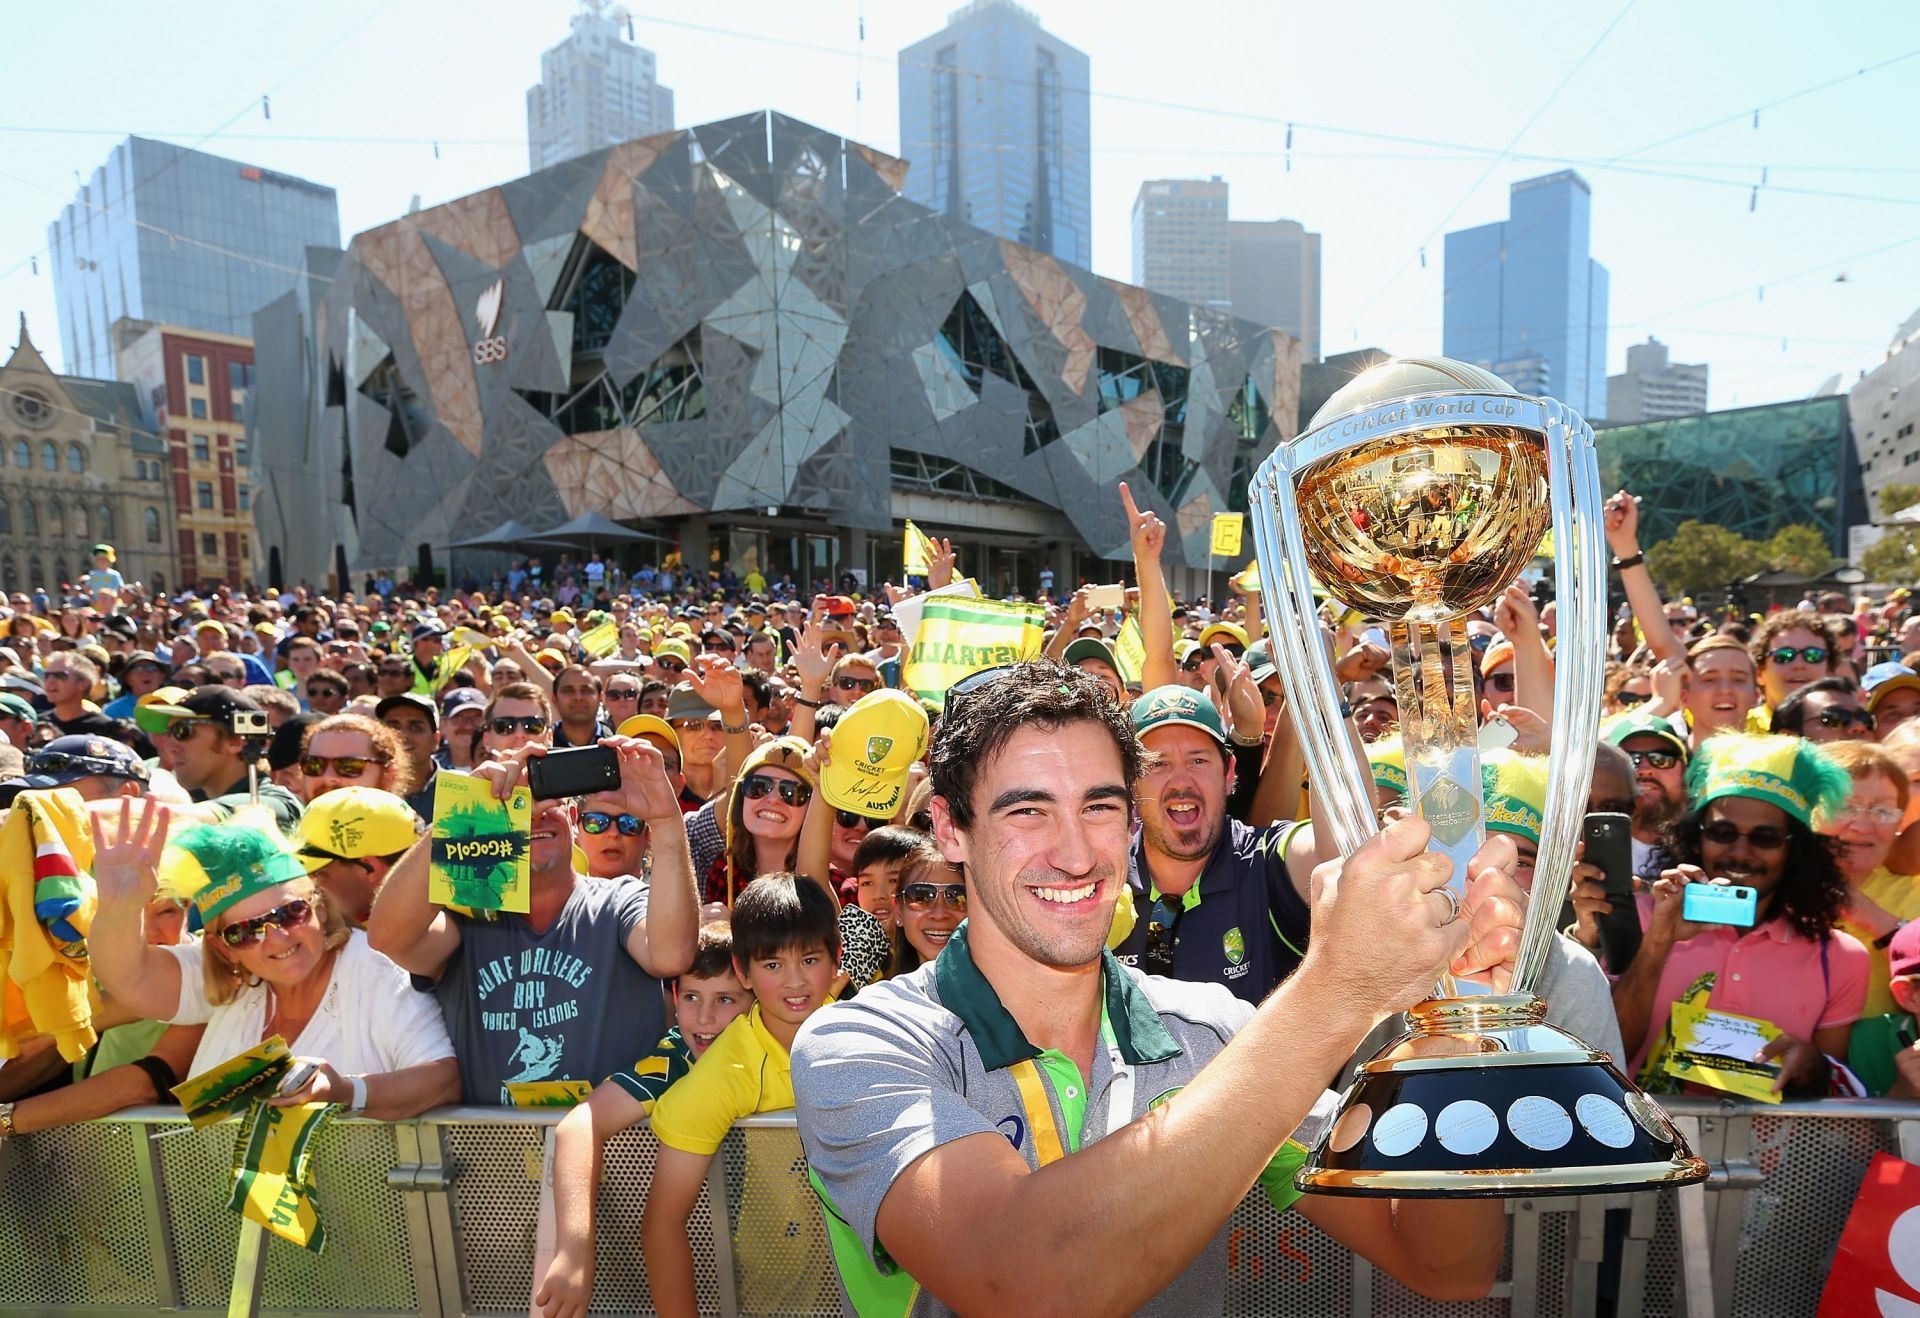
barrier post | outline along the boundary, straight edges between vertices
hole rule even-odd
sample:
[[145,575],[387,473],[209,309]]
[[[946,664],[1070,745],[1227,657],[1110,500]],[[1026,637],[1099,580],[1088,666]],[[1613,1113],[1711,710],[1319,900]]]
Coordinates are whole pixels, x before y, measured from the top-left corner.
[[410,1121],[392,1124],[397,1164],[388,1177],[388,1184],[401,1195],[417,1309],[422,1318],[441,1318],[446,1311],[440,1272],[443,1265],[435,1244],[430,1217],[429,1199],[436,1188],[444,1188],[444,1168],[426,1165],[422,1151],[423,1142],[430,1137],[431,1128]]
[[713,1224],[713,1244],[717,1273],[717,1283],[720,1311],[724,1318],[736,1318],[740,1311],[735,1263],[733,1256],[733,1217],[730,1213],[722,1158],[715,1156],[710,1162],[702,1193]]
[[264,1227],[251,1220],[243,1219],[240,1224],[232,1279],[227,1310],[228,1318],[254,1318],[259,1313],[267,1234]]
[[180,1308],[181,1299],[177,1259],[173,1248],[170,1206],[161,1190],[161,1173],[158,1150],[150,1136],[154,1133],[145,1123],[130,1126],[134,1145],[135,1177],[148,1230],[157,1303],[161,1309]]
[[1541,1252],[1541,1215],[1536,1199],[1509,1200],[1510,1266],[1510,1318],[1536,1318],[1539,1311],[1539,1268]]

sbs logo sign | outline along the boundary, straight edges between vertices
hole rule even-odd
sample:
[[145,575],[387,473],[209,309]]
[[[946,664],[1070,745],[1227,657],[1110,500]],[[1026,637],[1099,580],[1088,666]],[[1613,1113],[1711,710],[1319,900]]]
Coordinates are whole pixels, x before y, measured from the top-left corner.
[[504,336],[496,333],[497,325],[504,301],[504,277],[482,291],[475,304],[475,320],[481,338],[473,344],[473,357],[476,364],[481,365],[505,360],[508,356],[508,345]]

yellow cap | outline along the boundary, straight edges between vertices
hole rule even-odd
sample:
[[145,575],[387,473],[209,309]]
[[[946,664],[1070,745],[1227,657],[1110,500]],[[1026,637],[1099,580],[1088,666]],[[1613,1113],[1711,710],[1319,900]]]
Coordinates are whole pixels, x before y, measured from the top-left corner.
[[299,859],[310,873],[335,860],[398,855],[413,846],[421,830],[421,820],[402,798],[381,789],[350,785],[324,793],[308,804],[299,824]]
[[570,627],[574,625],[575,620],[570,610],[564,609],[557,609],[549,616],[549,625],[555,628]]
[[638,737],[653,736],[661,738],[671,744],[677,755],[681,753],[681,745],[676,732],[667,721],[655,715],[637,714],[622,722],[616,730],[616,735],[623,737]]
[[1239,625],[1227,622],[1216,622],[1204,627],[1198,638],[1198,643],[1204,647],[1217,641],[1237,643],[1244,651],[1248,644],[1248,638],[1245,629]]
[[927,714],[913,698],[900,690],[880,689],[863,697],[843,715],[833,729],[831,760],[823,772],[821,788],[829,805],[876,819],[892,818],[898,811],[912,765],[926,753],[930,725]]

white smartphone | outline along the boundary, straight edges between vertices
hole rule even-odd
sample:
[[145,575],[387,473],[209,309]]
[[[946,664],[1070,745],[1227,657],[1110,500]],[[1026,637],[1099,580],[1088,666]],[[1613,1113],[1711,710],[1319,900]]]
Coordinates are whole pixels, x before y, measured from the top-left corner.
[[1480,750],[1508,749],[1518,737],[1517,729],[1502,715],[1493,715],[1481,726],[1478,737],[1478,745]]
[[276,1088],[276,1096],[282,1096],[297,1092],[305,1087],[316,1073],[318,1068],[314,1062],[299,1062],[291,1069]]
[[1107,584],[1093,586],[1088,593],[1088,606],[1095,609],[1116,610],[1124,607],[1126,587],[1122,584]]

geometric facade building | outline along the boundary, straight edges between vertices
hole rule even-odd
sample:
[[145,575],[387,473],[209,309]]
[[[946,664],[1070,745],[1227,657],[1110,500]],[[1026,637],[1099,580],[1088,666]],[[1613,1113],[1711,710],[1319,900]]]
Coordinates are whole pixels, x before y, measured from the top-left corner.
[[1115,483],[1122,479],[1169,524],[1168,565],[1205,567],[1212,514],[1244,507],[1250,471],[1297,423],[1300,347],[1294,338],[1099,276],[904,199],[905,162],[776,113],[760,112],[601,150],[357,235],[344,253],[309,251],[310,279],[256,316],[256,528],[278,582],[326,580],[340,551],[352,572],[407,565],[511,518],[539,530],[591,511],[674,538],[689,564],[719,560],[799,579],[898,576],[901,518],[956,539],[965,569],[991,591],[1033,590],[1041,566],[1113,580],[1113,569],[1074,557],[1126,557],[1129,542]]
[[1831,396],[1635,424],[1602,426],[1595,433],[1602,484],[1608,489],[1625,488],[1641,496],[1640,534],[1643,545],[1667,540],[1682,521],[1691,519],[1724,526],[1752,540],[1765,540],[1787,525],[1810,524],[1821,530],[1837,553],[1845,553],[1848,526],[1867,521],[1860,469],[1845,397]]

